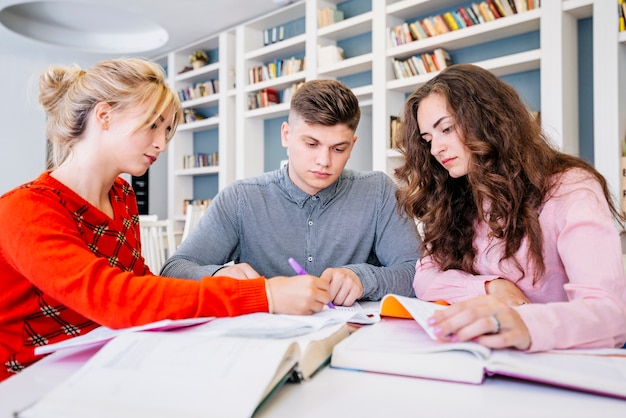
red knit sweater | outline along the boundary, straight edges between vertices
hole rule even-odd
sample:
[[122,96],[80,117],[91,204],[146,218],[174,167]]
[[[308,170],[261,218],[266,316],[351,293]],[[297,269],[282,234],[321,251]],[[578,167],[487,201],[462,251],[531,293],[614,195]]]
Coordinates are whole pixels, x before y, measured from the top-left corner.
[[0,331],[0,381],[21,370],[40,358],[34,355],[34,347],[61,341],[91,330],[99,325],[115,328],[135,326],[167,318],[172,319],[208,316],[230,316],[268,310],[264,279],[240,280],[224,277],[207,277],[199,281],[154,276],[144,263],[140,250],[138,214],[134,192],[127,182],[118,177],[109,193],[115,219],[110,218],[47,173],[43,173],[38,179],[12,190],[0,198]]

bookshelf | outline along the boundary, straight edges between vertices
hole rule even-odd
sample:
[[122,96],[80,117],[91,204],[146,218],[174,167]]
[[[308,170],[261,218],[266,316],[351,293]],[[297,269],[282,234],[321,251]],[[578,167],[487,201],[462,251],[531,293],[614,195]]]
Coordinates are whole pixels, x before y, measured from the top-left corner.
[[[181,126],[168,149],[168,212],[170,217],[181,220],[183,199],[211,198],[213,194],[236,179],[252,176],[277,168],[275,160],[287,158],[280,144],[280,123],[287,118],[289,107],[285,91],[307,80],[318,78],[337,78],[351,87],[360,100],[363,116],[357,134],[359,138],[348,167],[357,169],[386,171],[389,175],[401,161],[400,154],[390,145],[390,119],[400,113],[409,94],[436,74],[432,73],[399,79],[394,78],[393,61],[442,48],[449,52],[454,63],[474,63],[490,70],[507,81],[522,79],[520,86],[513,83],[527,100],[532,110],[541,112],[542,125],[553,141],[566,152],[579,155],[579,62],[577,23],[582,19],[593,19],[593,116],[585,115],[593,126],[593,164],[607,177],[613,194],[620,195],[620,143],[626,136],[626,97],[620,93],[626,90],[626,32],[618,33],[616,0],[543,0],[540,8],[396,46],[391,45],[388,34],[390,28],[428,16],[468,6],[471,2],[455,0],[300,0],[268,14],[170,53],[167,58],[168,79],[176,89],[191,82],[215,78],[220,81],[220,91],[213,96],[197,98],[184,103],[184,107],[207,112],[208,118]],[[216,141],[219,152],[219,166],[191,169],[181,167],[180,157],[197,149],[202,141]],[[293,72],[255,82],[250,76],[251,69],[291,58],[304,59],[304,66]],[[218,58],[199,70],[178,74],[191,50],[206,49]],[[249,109],[249,95],[271,88],[279,93],[281,103]],[[334,62],[319,60],[319,46],[335,46],[343,49],[345,59]],[[325,8],[339,9],[344,19],[318,27],[318,11]],[[268,164],[267,153],[279,155]]]
[[[361,119],[356,132],[358,139],[346,167],[358,170],[371,170],[373,163],[373,137],[372,133],[373,113],[373,96],[372,73],[374,58],[373,49],[373,23],[374,17],[373,4],[378,0],[354,0],[348,1],[340,0],[310,1],[312,6],[311,15],[316,16],[317,12],[327,7],[335,8],[341,11],[343,19],[329,25],[320,28],[316,19],[311,19],[311,31],[315,34],[312,48],[316,48],[313,52],[318,54],[317,61],[312,77],[319,78],[340,80],[352,89],[359,101],[361,109]],[[327,63],[320,60],[318,47],[338,46],[343,52],[343,60]]]
[[[232,93],[235,85],[232,73],[235,67],[234,56],[234,32],[227,31],[168,54],[167,68],[169,85],[180,95],[185,114],[190,112],[197,116],[197,120],[188,120],[180,124],[175,136],[168,146],[167,156],[168,168],[168,217],[175,221],[177,229],[181,230],[185,219],[184,210],[186,201],[212,198],[218,190],[234,180],[233,164],[234,148],[231,138],[234,127],[233,116],[235,108]],[[196,49],[207,51],[211,61],[206,65],[197,69],[189,70],[189,56]],[[209,154],[208,162],[197,162],[199,153]],[[194,96],[189,95],[190,88],[197,90]],[[198,92],[198,86],[203,86],[203,90]]]
[[[236,178],[244,178],[264,172],[265,125],[267,120],[286,118],[289,109],[288,102],[284,101],[285,91],[306,80],[309,61],[301,61],[306,55],[306,44],[307,40],[305,16],[306,3],[298,2],[285,7],[258,19],[240,25],[236,30],[236,59],[238,71],[237,76],[236,110],[235,115],[237,127],[235,144],[238,151],[235,160]],[[250,76],[251,69],[274,62],[291,62],[298,59],[299,66],[288,71],[280,71],[276,77],[255,83]],[[248,109],[248,96],[264,89],[271,89],[279,93],[281,103],[255,109]],[[283,37],[266,39],[265,34],[274,30],[274,28],[282,28]]]
[[[404,60],[420,54],[431,53],[437,48],[444,48],[452,57],[453,63],[472,63],[488,69],[499,76],[504,76],[540,70],[544,56],[538,42],[529,42],[527,47],[518,48],[496,55],[485,53],[493,43],[504,42],[515,37],[531,35],[540,31],[543,9],[531,10],[491,21],[469,26],[437,35],[396,45],[390,40],[390,31],[399,26],[420,21],[434,15],[456,10],[460,7],[470,7],[468,2],[446,0],[440,1],[388,0],[376,4],[374,26],[377,42],[374,49],[374,56],[384,56],[385,60],[375,60],[374,78],[374,114],[386,115],[386,118],[377,118],[374,122],[374,137],[384,137],[385,141],[378,141],[374,146],[375,159],[373,168],[392,174],[394,169],[402,162],[400,153],[390,146],[391,119],[400,115],[407,97],[414,90],[435,76],[435,72],[403,78],[396,78],[393,67],[394,60]],[[464,53],[471,50],[480,52]]]
[[[593,10],[594,24],[593,28],[594,98],[594,153],[596,166],[608,180],[611,189],[618,197],[621,193],[620,164],[621,143],[626,137],[626,69],[626,36],[624,32],[619,32],[618,19],[617,1],[601,1],[595,0],[593,4]],[[612,24],[599,24],[595,22],[609,22]]]

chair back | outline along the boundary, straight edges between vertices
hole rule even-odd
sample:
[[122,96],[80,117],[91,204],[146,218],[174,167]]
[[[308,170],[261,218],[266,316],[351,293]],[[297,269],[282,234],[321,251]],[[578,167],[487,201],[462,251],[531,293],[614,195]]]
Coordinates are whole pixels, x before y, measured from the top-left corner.
[[206,209],[206,207],[202,205],[192,204],[188,204],[186,211],[186,217],[182,235],[181,242],[185,240],[189,235],[191,231],[195,228],[200,220]]
[[145,220],[140,220],[141,242],[142,254],[147,265],[154,274],[158,274],[165,261],[174,253],[176,246],[174,231],[174,226],[172,220],[161,220],[153,221]]

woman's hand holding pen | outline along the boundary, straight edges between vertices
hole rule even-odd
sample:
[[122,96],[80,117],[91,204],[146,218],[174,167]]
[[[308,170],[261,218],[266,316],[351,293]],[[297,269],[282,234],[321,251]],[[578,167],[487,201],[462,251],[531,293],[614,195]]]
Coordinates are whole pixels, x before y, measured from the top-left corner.
[[273,313],[306,315],[321,311],[323,308],[331,299],[329,291],[329,280],[310,275],[299,275],[294,277],[279,276],[271,278],[266,282],[269,288],[268,299],[271,298],[270,304],[273,308]]
[[530,346],[530,335],[526,326],[520,316],[513,307],[496,296],[490,295],[477,297],[450,305],[448,308],[437,311],[429,320],[429,324],[439,339],[443,341],[459,342],[472,340],[478,343],[491,348],[499,348],[512,347],[524,350]]

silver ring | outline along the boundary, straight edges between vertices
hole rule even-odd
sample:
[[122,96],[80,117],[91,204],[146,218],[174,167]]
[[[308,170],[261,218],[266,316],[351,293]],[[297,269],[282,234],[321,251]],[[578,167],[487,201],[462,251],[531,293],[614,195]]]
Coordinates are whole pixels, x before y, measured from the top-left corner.
[[491,319],[494,324],[495,330],[490,333],[492,334],[497,334],[500,332],[501,326],[500,322],[495,315],[491,315]]

